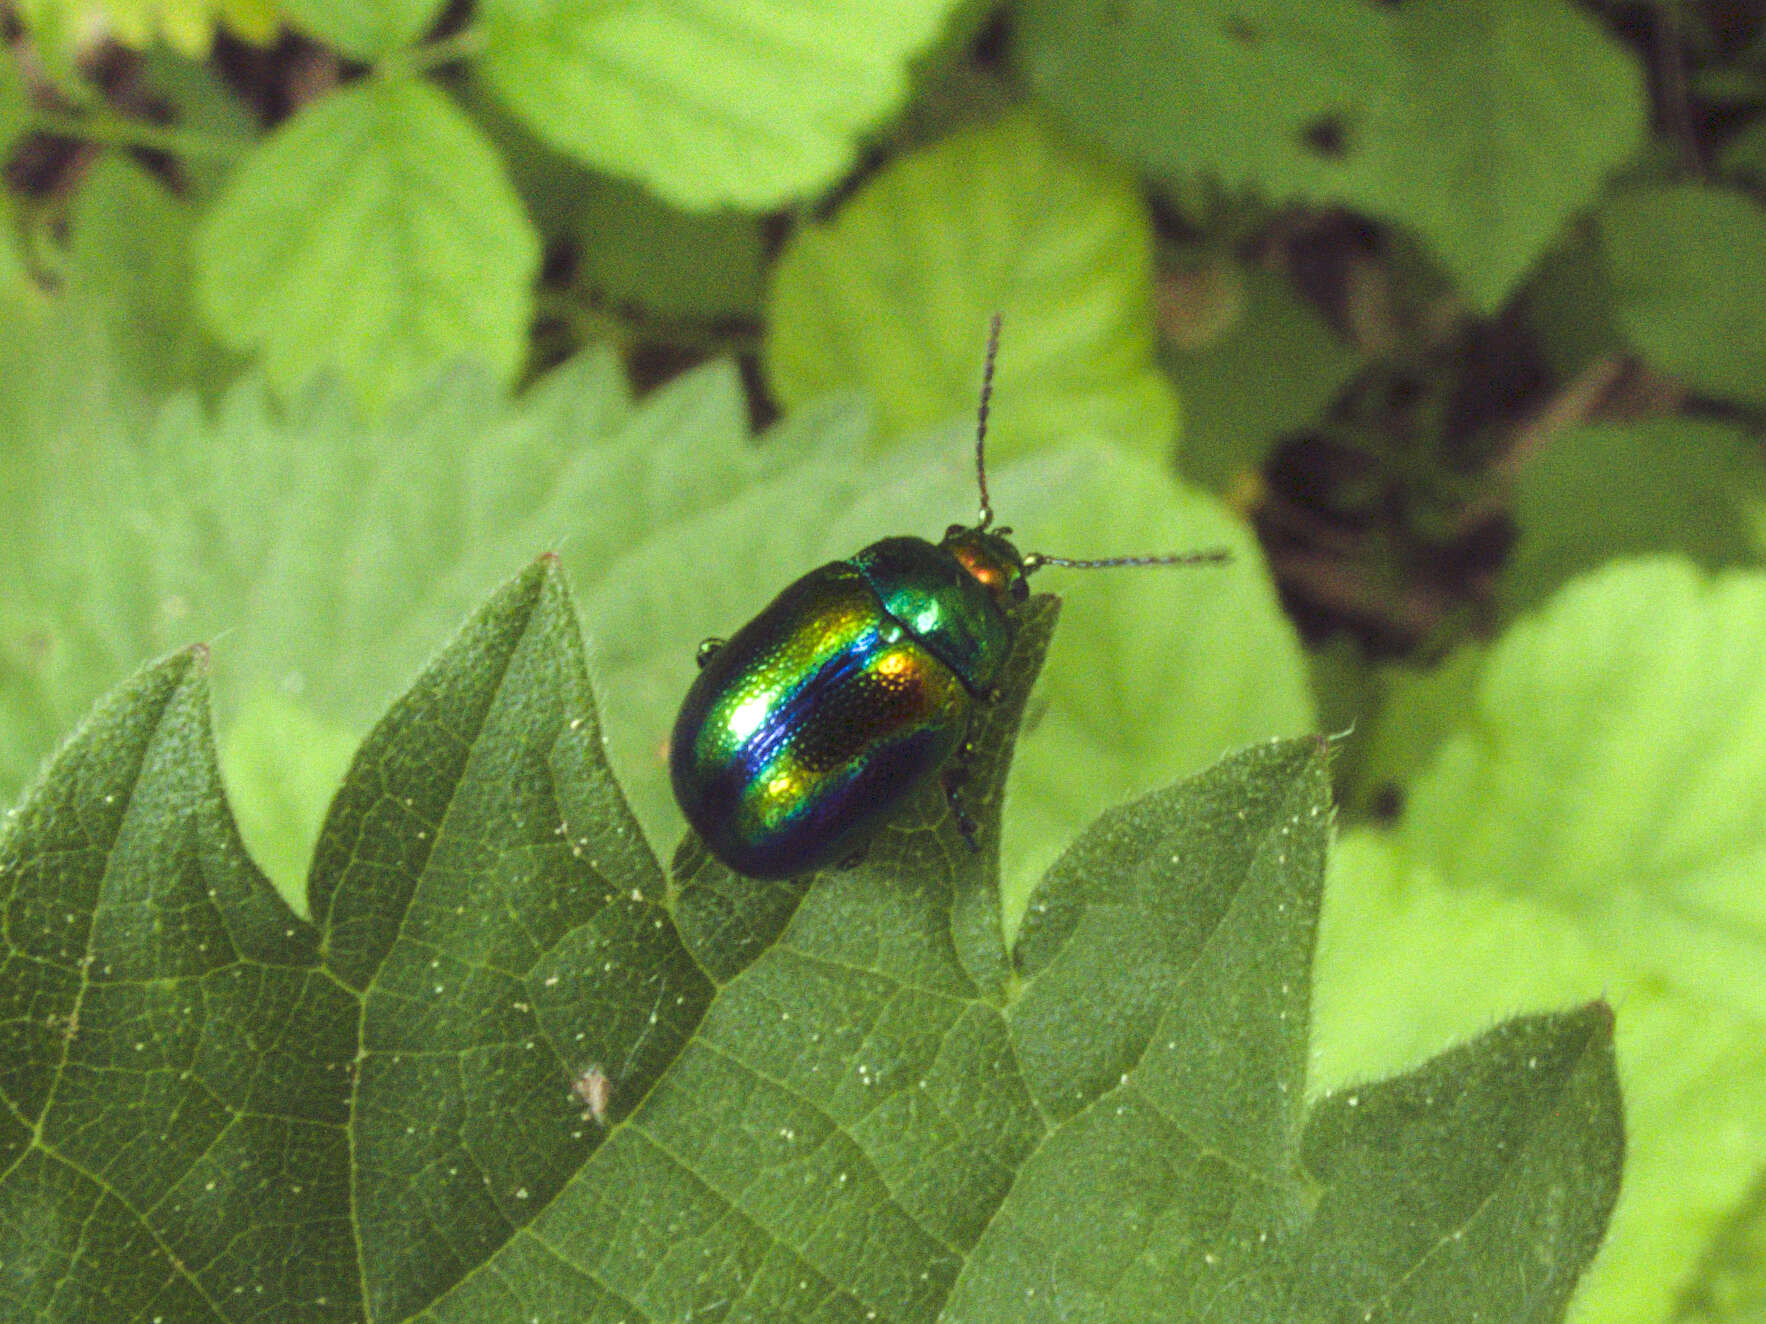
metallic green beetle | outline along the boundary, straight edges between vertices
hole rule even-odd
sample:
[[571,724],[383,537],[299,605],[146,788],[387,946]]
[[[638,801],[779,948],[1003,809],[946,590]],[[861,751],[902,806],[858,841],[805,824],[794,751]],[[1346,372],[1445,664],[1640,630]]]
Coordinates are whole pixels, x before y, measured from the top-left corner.
[[1028,598],[1027,576],[1045,564],[1079,568],[1216,563],[1229,559],[1224,551],[1080,561],[1017,551],[1006,528],[990,532],[993,515],[986,484],[984,444],[1000,322],[990,325],[975,447],[981,508],[976,526],[952,525],[938,544],[908,536],[886,538],[797,579],[728,641],[709,639],[699,649],[700,670],[674,725],[669,753],[673,790],[685,817],[715,856],[740,873],[765,879],[798,875],[852,859],[928,780],[941,773],[954,820],[973,846],[977,833],[959,798],[967,741],[979,705],[989,702],[1013,644],[1010,608]]

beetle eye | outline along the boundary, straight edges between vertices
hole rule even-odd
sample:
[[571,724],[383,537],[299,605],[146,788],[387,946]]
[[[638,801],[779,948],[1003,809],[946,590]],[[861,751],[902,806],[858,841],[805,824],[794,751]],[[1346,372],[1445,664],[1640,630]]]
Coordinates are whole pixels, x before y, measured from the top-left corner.
[[954,538],[966,531],[965,526],[953,523],[947,527],[944,537],[947,540]]
[[1013,579],[1010,590],[1012,598],[1015,603],[1022,603],[1028,600],[1029,588],[1027,580],[1020,576]]

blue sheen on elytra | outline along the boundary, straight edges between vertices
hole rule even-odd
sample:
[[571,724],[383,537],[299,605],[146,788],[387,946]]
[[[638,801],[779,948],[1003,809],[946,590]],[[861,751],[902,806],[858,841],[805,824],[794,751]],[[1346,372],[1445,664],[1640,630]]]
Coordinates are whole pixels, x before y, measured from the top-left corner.
[[[964,739],[974,701],[964,678],[888,609],[867,569],[882,565],[884,590],[889,591],[889,565],[910,563],[917,551],[892,544],[916,543],[929,554],[939,550],[917,539],[891,539],[805,575],[709,657],[685,699],[670,742],[671,779],[683,812],[714,854],[739,871],[758,877],[783,877],[837,863],[859,848],[914,790],[945,764]],[[990,685],[1008,640],[1003,614],[996,629],[963,618],[981,610],[1000,615],[979,586],[970,579],[945,591],[971,598],[943,608],[949,628],[927,615],[935,643],[969,655],[968,671]]]

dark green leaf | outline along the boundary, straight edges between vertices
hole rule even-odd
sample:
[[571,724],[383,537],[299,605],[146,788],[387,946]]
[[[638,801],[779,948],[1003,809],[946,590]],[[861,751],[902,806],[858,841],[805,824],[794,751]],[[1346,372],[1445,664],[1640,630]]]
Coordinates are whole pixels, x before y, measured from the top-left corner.
[[[1300,1141],[1310,956],[1330,816],[1322,741],[1269,743],[1100,820],[1050,873],[1008,967],[994,886],[1000,798],[1011,743],[1055,616],[1048,598],[1023,609],[1011,667],[979,738],[970,799],[986,849],[966,847],[932,786],[852,869],[777,890],[756,923],[742,923],[741,884],[689,847],[667,884],[607,768],[570,604],[549,558],[500,591],[394,707],[359,752],[328,819],[310,877],[314,928],[291,916],[243,855],[218,789],[197,657],[187,653],[133,681],[64,751],[0,842],[0,894],[13,944],[0,995],[12,1007],[0,1126],[0,1263],[24,1272],[23,1310],[48,1319],[233,1317],[378,1320],[683,1319],[743,1307],[776,1319],[1103,1318],[1234,1306],[1235,1319],[1287,1319],[1362,1260],[1422,1317],[1513,1299],[1505,1269],[1525,1246],[1540,1265],[1528,1303],[1554,1303],[1585,1262],[1611,1196],[1618,1132],[1605,1020],[1524,1023],[1353,1104],[1327,1104]],[[1421,1274],[1443,1260],[1378,1235],[1391,1209],[1360,1202],[1366,1166],[1391,1167],[1415,1229],[1464,1230],[1488,1257],[1455,1283]],[[1462,1216],[1472,1194],[1504,1215],[1495,1229]]]
[[1568,0],[1428,0],[1396,6],[1346,0],[1297,6],[1276,0],[1206,0],[1178,5],[1113,5],[1091,0],[1038,0],[1026,6],[1021,55],[1037,88],[1078,126],[1158,176],[1181,186],[1198,175],[1269,197],[1344,204],[1414,228],[1426,238],[1474,305],[1495,309],[1575,213],[1593,200],[1607,173],[1628,159],[1643,135],[1645,104],[1637,62]]
[[1681,551],[1708,568],[1758,561],[1756,513],[1766,496],[1766,469],[1757,440],[1733,424],[1680,418],[1579,428],[1556,436],[1524,466],[1516,486],[1514,512],[1521,531],[1518,545],[1502,577],[1509,610],[1534,607],[1574,575],[1626,554]]
[[1258,267],[1223,266],[1195,271],[1178,280],[1212,287],[1212,297],[1222,302],[1219,326],[1195,342],[1168,346],[1165,357],[1178,386],[1183,405],[1183,439],[1179,465],[1186,476],[1216,491],[1226,491],[1235,479],[1260,466],[1274,443],[1287,433],[1318,418],[1361,363],[1360,356],[1330,328],[1318,311],[1300,298],[1288,281]]
[[288,1319],[347,1321],[359,1315],[349,1237],[349,1093],[358,1008],[320,966],[320,935],[290,913],[244,855],[224,803],[210,745],[204,654],[191,650],[146,670],[122,688],[76,734],[7,828],[0,846],[0,899],[9,936],[0,992],[6,1010],[0,1117],[0,1264],[5,1265],[4,1311],[13,1317],[52,1320],[217,1320],[216,1303],[243,1301]]
[[1623,1119],[1613,1052],[1613,1012],[1598,1002],[1575,1013],[1517,1019],[1397,1080],[1347,1089],[1321,1100],[1307,1121],[1300,1155],[1317,1194],[1310,1225],[1293,1254],[1302,1319],[1550,1320],[1560,1318],[1578,1278],[1598,1247],[1620,1188]]
[[1756,295],[1757,272],[1766,268],[1766,213],[1740,192],[1695,184],[1632,188],[1609,199],[1600,214],[1605,253],[1614,284],[1619,318],[1634,345],[1656,366],[1680,376],[1695,389],[1756,404],[1766,404],[1766,316]]

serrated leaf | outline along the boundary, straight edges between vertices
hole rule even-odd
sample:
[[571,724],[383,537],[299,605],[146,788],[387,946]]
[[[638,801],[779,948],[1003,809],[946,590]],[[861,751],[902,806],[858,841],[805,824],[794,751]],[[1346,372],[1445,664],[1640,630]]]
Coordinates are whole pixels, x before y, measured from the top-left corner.
[[1083,436],[1117,441],[1163,458],[1176,441],[1176,403],[1169,384],[1152,361],[1150,220],[1130,178],[1066,147],[1027,114],[1018,113],[898,159],[849,200],[831,223],[799,230],[776,267],[763,359],[772,391],[789,406],[837,389],[862,388],[877,402],[886,436],[973,412],[989,316],[1005,316],[997,376],[996,452],[1002,456]]
[[[1009,974],[992,884],[992,850],[969,851],[931,787],[851,871],[800,884],[764,931],[674,921],[694,894],[734,895],[700,854],[668,888],[606,767],[572,612],[549,558],[498,592],[374,730],[332,808],[312,870],[313,929],[292,917],[244,859],[226,813],[188,658],[149,671],[64,752],[0,845],[11,933],[45,958],[0,969],[0,986],[44,1069],[1,1075],[19,1154],[0,1186],[5,1260],[57,1294],[23,1303],[52,1318],[81,1318],[91,1302],[174,1318],[242,1297],[266,1318],[321,1319],[685,1318],[742,1303],[774,1318],[964,1318],[978,1293],[1063,1311],[1112,1258],[1127,1270],[1105,1288],[1131,1306],[1217,1296],[1212,1247],[1244,1264],[1269,1303],[1302,1298],[1307,1246],[1370,1242],[1351,1200],[1308,1228],[1297,1163],[1309,961],[1330,812],[1321,741],[1273,742],[1105,818],[1051,875]],[[1582,1267],[1540,1248],[1601,1220],[1617,1139],[1609,1111],[1576,1103],[1568,1032],[1527,1025],[1533,1071],[1486,1043],[1438,1066],[1397,1129],[1353,1125],[1308,1152],[1320,1165],[1345,1140],[1372,1154],[1434,1124],[1437,1145],[1412,1146],[1423,1226],[1451,1228],[1474,1171],[1504,1215],[1492,1255],[1532,1247],[1535,1307]],[[991,848],[1011,738],[1054,619],[1042,597],[1019,613],[1020,645],[978,742],[976,814]],[[1394,1281],[1424,1315],[1505,1283],[1483,1266],[1446,1292],[1414,1272]],[[1466,1131],[1481,1107],[1532,1160],[1494,1164]],[[1051,1235],[1046,1216],[1063,1219],[1060,1256],[1013,1268],[1014,1245]],[[1599,1049],[1588,1032],[1591,1097],[1614,1097]],[[1131,1165],[1157,1139],[1199,1161]],[[81,1077],[77,1065],[115,1056],[123,1069]],[[1074,1180],[1092,1223],[1072,1224]],[[1117,1164],[1085,1162],[1101,1143]]]
[[1427,0],[1394,8],[1352,0],[1298,7],[1267,0],[1121,8],[1084,0],[1039,0],[1026,7],[1020,56],[1040,92],[1076,125],[1167,181],[1208,177],[1273,198],[1344,204],[1414,228],[1426,238],[1473,304],[1487,311],[1499,306],[1572,215],[1592,202],[1606,175],[1628,158],[1643,136],[1646,103],[1637,62],[1568,0]]
[[291,915],[245,856],[224,805],[210,747],[202,655],[187,651],[136,676],[77,732],[0,840],[0,902],[8,916],[8,956],[0,980],[8,1016],[0,1088],[8,1104],[0,1125],[0,1262],[6,1263],[8,1313],[39,1319],[215,1318],[210,1303],[234,1298],[303,1303],[296,1318],[341,1320],[352,1315],[347,1246],[348,1155],[346,1129],[354,1014],[341,990],[319,970],[318,935]]
[[937,36],[951,7],[950,0],[914,0],[882,7],[857,0],[829,0],[809,8],[763,0],[715,0],[687,7],[600,0],[487,0],[478,13],[488,44],[479,68],[503,101],[543,138],[562,151],[609,174],[639,181],[671,204],[691,211],[727,206],[758,211],[822,191],[850,168],[861,135],[877,126],[906,97],[908,62]]
[[[313,865],[310,904],[324,934],[328,969],[358,998],[362,1039],[354,1075],[352,1204],[366,1310],[371,1318],[401,1318],[433,1304],[540,1214],[596,1149],[605,1132],[583,1117],[570,1085],[589,1064],[601,1064],[614,1079],[616,1116],[642,1097],[698,1018],[711,989],[662,917],[662,879],[598,753],[599,738],[573,614],[554,566],[546,560],[493,598],[363,745],[327,821]],[[413,1127],[414,1117],[450,1121]]]
[[1625,555],[1680,551],[1708,569],[1759,561],[1755,526],[1766,501],[1766,474],[1757,440],[1739,427],[1719,421],[1676,418],[1577,428],[1554,437],[1541,452],[1529,458],[1516,483],[1514,512],[1521,536],[1503,574],[1503,595],[1509,611],[1535,606],[1573,576]]
[[1617,1056],[1627,1112],[1625,1184],[1606,1243],[1568,1315],[1573,1324],[1657,1324],[1700,1288],[1710,1238],[1728,1222],[1766,1147],[1766,1036],[1760,1022],[1671,989],[1656,974],[1640,971],[1568,914],[1512,890],[1507,880],[1447,885],[1404,847],[1402,836],[1363,831],[1346,835],[1333,854],[1318,955],[1315,1051],[1319,1085],[1334,1088],[1394,1070],[1524,1007],[1602,995],[1618,1007]]
[[348,0],[279,0],[279,9],[290,24],[318,38],[356,60],[368,61],[415,41],[432,27],[446,0],[375,0],[371,3],[352,3]]
[[1614,285],[1619,320],[1635,347],[1656,366],[1679,376],[1695,389],[1756,404],[1766,403],[1766,318],[1752,294],[1754,275],[1766,262],[1766,217],[1757,205],[1739,192],[1694,184],[1631,188],[1609,198],[1599,216],[1606,260]]
[[539,242],[492,149],[444,95],[423,82],[372,78],[315,101],[278,130],[243,162],[199,235],[198,290],[204,309],[219,333],[238,349],[260,352],[268,375],[282,393],[291,394],[327,365],[341,371],[361,399],[378,408],[455,357],[476,357],[506,380],[522,362]]

